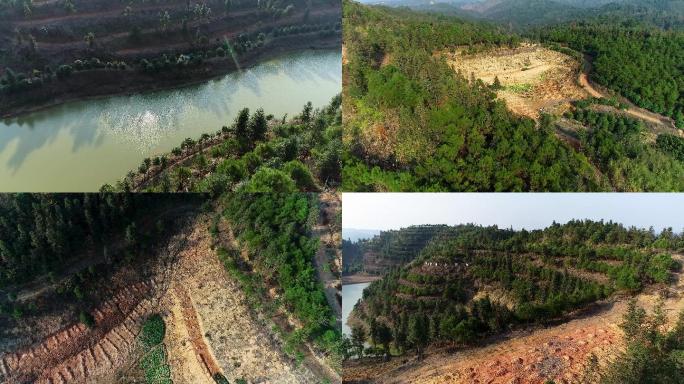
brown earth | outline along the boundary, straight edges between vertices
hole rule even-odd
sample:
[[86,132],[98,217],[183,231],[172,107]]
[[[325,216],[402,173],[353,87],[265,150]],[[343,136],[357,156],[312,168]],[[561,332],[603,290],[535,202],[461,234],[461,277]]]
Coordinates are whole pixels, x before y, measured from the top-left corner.
[[346,284],[350,284],[365,283],[380,280],[383,276],[371,275],[363,273],[358,273],[353,275],[346,275],[342,276],[342,283],[346,285]]
[[497,76],[503,88],[497,91],[497,96],[506,101],[508,108],[515,113],[535,119],[539,118],[541,111],[561,113],[570,107],[570,101],[584,98],[589,95],[575,82],[580,70],[580,63],[570,56],[533,44],[523,44],[517,49],[500,49],[472,55],[465,55],[462,50],[444,53],[450,66],[468,79],[471,75],[489,85]]
[[185,217],[176,225],[183,229],[159,250],[159,256],[155,257],[152,277],[132,282],[138,275],[125,267],[111,278],[111,292],[104,292],[103,297],[109,297],[92,311],[96,326],[91,329],[79,323],[70,323],[32,344],[0,355],[0,382],[10,384],[30,382],[41,383],[115,383],[138,376],[138,362],[143,353],[137,340],[143,322],[152,314],[160,313],[168,326],[165,344],[173,382],[177,384],[214,383],[212,375],[222,373],[230,382],[243,378],[252,383],[321,383],[320,371],[310,369],[312,362],[321,363],[312,352],[301,366],[283,352],[284,340],[270,327],[273,323],[256,308],[251,308],[240,287],[227,273],[218,259],[208,230],[211,219],[207,214],[192,219]]
[[[344,381],[351,383],[500,383],[541,384],[553,379],[556,383],[591,383],[595,381],[585,376],[592,355],[596,356],[598,370],[602,369],[614,359],[624,347],[621,331],[619,325],[627,308],[627,296],[600,303],[592,310],[578,312],[570,321],[546,328],[534,328],[514,332],[479,348],[470,348],[451,353],[445,349],[433,350],[424,360],[418,360],[413,357],[397,357],[386,363],[376,360],[353,361],[345,362]],[[664,308],[669,324],[673,324],[677,316],[684,308],[684,272],[674,273],[673,283],[670,287],[660,286],[637,295],[638,304],[650,310],[658,300],[664,297]],[[672,255],[681,262],[684,255]]]
[[174,383],[214,383],[209,375],[220,371],[230,382],[242,378],[254,383],[315,383],[319,380],[304,367],[296,367],[295,363],[282,352],[282,341],[266,325],[255,310],[249,307],[244,294],[236,283],[226,272],[216,256],[208,230],[209,218],[204,216],[195,223],[187,240],[193,245],[183,252],[177,267],[174,289],[169,291],[169,295],[177,305],[172,311],[173,321],[167,322],[173,324],[172,333],[176,335],[168,345]]
[[[615,94],[591,82],[588,75],[591,71],[590,58],[586,57],[583,63],[565,54],[534,44],[523,44],[515,49],[502,48],[472,55],[464,53],[464,49],[437,53],[446,57],[450,66],[468,79],[471,75],[489,85],[493,84],[495,77],[499,79],[503,89],[496,91],[498,97],[505,101],[509,109],[516,114],[537,120],[543,112],[559,115],[571,108],[571,102],[590,97],[609,99]],[[627,106],[627,110],[620,110],[611,106],[595,105],[592,108],[606,112],[622,114],[642,120],[650,131],[655,134],[666,133],[683,136],[683,132],[675,127],[674,121],[670,118],[638,107],[624,98],[618,96],[619,101]],[[563,133],[561,128],[557,134],[574,146],[579,145],[575,136]]]
[[0,371],[5,377],[6,383],[23,383],[27,381],[38,383],[58,383],[77,382],[96,383],[110,380],[122,370],[128,370],[140,353],[136,340],[143,322],[148,316],[160,310],[160,301],[169,281],[171,261],[183,244],[182,234],[171,239],[168,246],[162,249],[157,259],[157,272],[154,276],[138,282],[129,282],[131,277],[129,272],[123,269],[115,274],[111,283],[114,288],[104,295],[109,298],[91,312],[96,324],[92,329],[78,323],[73,323],[27,347],[0,355]]
[[[183,243],[182,233],[171,238],[152,260],[144,258],[134,266],[115,270],[105,283],[101,284],[96,296],[104,299],[91,311],[95,324],[93,329],[73,320],[74,307],[66,306],[62,310],[59,304],[60,298],[53,295],[54,285],[46,283],[47,289],[31,285],[20,292],[25,300],[42,300],[46,299],[58,301],[51,312],[25,318],[11,330],[3,330],[4,336],[17,339],[9,342],[5,353],[0,353],[0,380],[9,384],[26,382],[47,383],[74,382],[105,382],[113,380],[123,370],[128,370],[139,354],[136,339],[143,321],[151,314],[159,309],[159,299],[167,286],[170,260],[174,258]],[[157,219],[168,214],[180,223],[194,211],[185,205],[170,208],[144,219],[139,224],[142,229],[148,226],[148,219]],[[76,263],[83,268],[87,268],[88,264]],[[45,335],[44,330],[54,329],[51,333]]]

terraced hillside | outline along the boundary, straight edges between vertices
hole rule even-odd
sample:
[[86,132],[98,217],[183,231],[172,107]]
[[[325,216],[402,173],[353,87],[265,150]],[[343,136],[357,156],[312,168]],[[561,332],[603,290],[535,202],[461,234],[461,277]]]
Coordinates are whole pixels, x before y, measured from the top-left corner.
[[[682,247],[682,237],[666,231],[657,236],[646,230],[628,229],[613,223],[572,221],[563,225],[556,224],[546,229],[528,232],[470,226],[463,228],[451,238],[431,242],[415,260],[391,272],[365,290],[363,299],[355,308],[348,323],[373,346],[363,353],[372,356],[386,356],[385,361],[361,357],[360,349],[352,347],[349,354],[358,358],[345,363],[345,381],[368,380],[375,382],[432,382],[437,364],[458,365],[458,371],[437,369],[442,380],[465,381],[469,379],[542,383],[548,380],[580,380],[592,353],[601,355],[604,370],[620,351],[619,323],[626,306],[626,297],[638,297],[641,304],[651,307],[659,295],[667,298],[666,306],[674,311],[669,318],[671,325],[679,311],[681,255],[671,251]],[[586,318],[587,329],[593,329],[596,340],[567,330],[566,322]],[[523,335],[530,335],[530,345],[515,345],[516,354],[505,353],[504,343],[510,343]],[[496,357],[478,352],[481,348],[495,352]],[[469,358],[461,365],[461,353],[468,353]],[[548,332],[539,329],[541,323],[550,328]]]
[[0,3],[0,42],[1,114],[16,114],[24,110],[77,98],[171,87],[207,79],[226,72],[250,66],[259,61],[286,52],[314,48],[334,48],[340,46],[340,23],[341,11],[339,2],[327,0],[305,1],[301,0],[273,1],[214,0],[201,2],[178,0],[167,0],[151,3],[140,1],[125,2],[68,0],[64,1],[4,1]]
[[[339,260],[335,240],[339,237],[334,194],[319,199],[317,195],[281,196],[281,201],[300,202],[299,209],[282,212],[280,225],[293,227],[295,218],[284,212],[303,214],[299,222],[301,233],[279,231],[264,244],[247,241],[244,219],[239,226],[235,214],[236,209],[266,212],[246,195],[227,195],[215,200],[201,194],[101,194],[104,214],[110,206],[136,219],[134,223],[109,227],[114,235],[99,238],[100,230],[81,234],[81,243],[96,242],[97,254],[86,254],[76,260],[67,259],[66,267],[56,267],[45,275],[23,278],[20,284],[3,284],[0,318],[0,383],[188,383],[245,382],[314,383],[339,381],[339,318],[336,314]],[[277,274],[265,279],[257,275],[269,269],[259,262],[272,262],[267,247],[276,243],[302,245],[302,250],[290,249],[293,260],[285,261]],[[58,216],[65,200],[70,207],[92,198],[55,195],[34,199],[54,202],[45,218],[61,217],[75,227],[81,224],[77,215]],[[11,196],[0,202],[14,207],[23,227],[35,221],[42,226],[40,216],[23,215],[27,197]],[[3,256],[21,242],[1,238]],[[47,237],[53,241],[68,229],[55,230],[49,223]],[[39,261],[26,259],[22,264],[32,270],[39,270]],[[258,198],[269,202],[277,198],[259,194]],[[13,270],[2,264],[3,277]],[[33,233],[34,247],[41,238]],[[38,211],[41,203],[27,205]],[[136,207],[132,212],[123,208],[130,205]],[[101,230],[97,219],[90,223]]]
[[[51,383],[115,381],[116,377],[128,371],[142,351],[137,340],[145,318],[161,310],[161,302],[173,272],[171,266],[186,242],[184,233],[175,231],[176,226],[182,227],[197,211],[201,199],[194,197],[183,199],[171,196],[150,199],[146,196],[103,196],[99,198],[63,195],[54,195],[36,200],[52,201],[51,211],[58,215],[67,215],[73,236],[78,232],[78,217],[60,210],[65,204],[78,212],[83,201],[88,206],[101,207],[93,211],[113,215],[109,224],[86,211],[91,232],[80,232],[80,242],[97,244],[79,251],[78,259],[66,259],[63,265],[53,267],[47,274],[3,287],[7,298],[2,304],[0,343],[4,352],[0,356],[3,382],[14,383],[34,382]],[[8,197],[6,201],[13,201],[21,217],[26,197]],[[58,226],[48,229],[49,239],[56,239],[67,232]],[[40,264],[37,260],[23,259],[23,266],[36,270]],[[19,242],[6,239],[2,242],[6,250],[19,246]],[[118,214],[127,214],[126,221],[135,220],[123,226],[110,224],[124,219]],[[32,220],[25,217],[20,227],[27,228]],[[7,265],[3,265],[2,272],[12,271]],[[41,241],[35,241],[32,246],[36,248]],[[53,213],[46,213],[49,222]]]
[[344,256],[343,260],[345,273],[350,274],[356,272],[361,272],[374,275],[382,275],[393,267],[405,264],[413,260],[432,239],[446,229],[446,226],[436,225],[427,225],[423,226],[414,226],[398,230],[383,231],[378,235],[370,239],[352,243],[348,241],[344,241]]

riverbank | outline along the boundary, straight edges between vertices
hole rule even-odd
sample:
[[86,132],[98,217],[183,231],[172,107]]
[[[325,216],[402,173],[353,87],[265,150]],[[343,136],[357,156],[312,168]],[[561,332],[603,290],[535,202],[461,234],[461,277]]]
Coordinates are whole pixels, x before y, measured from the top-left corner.
[[132,169],[135,173],[145,158],[153,158],[170,152],[187,138],[200,139],[204,133],[212,134],[233,123],[239,111],[246,107],[253,111],[262,108],[278,120],[300,114],[307,101],[317,108],[328,105],[333,97],[340,93],[341,73],[340,51],[336,50],[306,50],[265,61],[247,70],[234,72],[201,84],[151,93],[103,97],[96,100],[76,101],[38,112],[0,122],[0,142],[8,144],[0,150],[0,192],[71,192],[98,191],[102,185],[118,181]]
[[341,49],[341,36],[337,35],[328,37],[308,38],[305,34],[281,38],[266,45],[262,49],[250,52],[240,57],[238,62],[228,58],[218,58],[207,60],[201,67],[182,73],[174,73],[150,75],[133,69],[120,71],[101,69],[78,72],[63,80],[55,80],[41,87],[16,94],[8,94],[0,95],[0,116],[4,119],[14,118],[60,105],[76,101],[94,100],[112,96],[151,93],[173,89],[177,89],[207,82],[233,72],[253,67],[265,61],[277,58],[284,55],[309,50],[322,50]]
[[344,285],[349,284],[353,284],[368,283],[379,280],[383,277],[382,276],[372,275],[367,274],[363,273],[351,275],[346,275],[342,276],[342,284]]

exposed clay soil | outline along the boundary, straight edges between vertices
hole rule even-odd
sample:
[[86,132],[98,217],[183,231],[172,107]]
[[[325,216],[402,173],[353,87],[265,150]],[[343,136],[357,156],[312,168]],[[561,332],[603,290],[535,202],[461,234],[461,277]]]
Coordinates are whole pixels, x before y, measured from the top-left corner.
[[316,383],[320,380],[304,367],[296,367],[295,363],[282,352],[282,343],[248,306],[242,291],[226,272],[217,257],[208,232],[209,219],[205,216],[195,224],[188,240],[192,246],[184,251],[177,267],[173,290],[167,292],[175,304],[171,311],[170,332],[173,336],[168,345],[174,383],[213,383],[211,375],[220,371],[230,382],[242,378],[251,383]]
[[[619,326],[627,307],[627,298],[623,297],[601,303],[591,310],[577,313],[573,319],[555,326],[518,331],[492,341],[480,348],[472,348],[451,352],[446,348],[431,351],[425,359],[420,361],[410,356],[394,358],[388,363],[377,360],[370,360],[345,362],[344,382],[357,383],[518,383],[541,384],[553,379],[556,383],[590,383],[594,381],[585,376],[591,355],[596,355],[599,370],[613,360],[624,346]],[[638,303],[649,310],[659,298],[665,296],[664,307],[670,325],[684,308],[684,272],[673,275],[674,283],[668,287],[656,287],[637,296]],[[679,261],[684,260],[684,255],[672,255]]]
[[[590,59],[586,56],[584,71],[581,63],[568,55],[533,44],[524,44],[514,49],[503,48],[472,55],[464,54],[462,50],[442,53],[451,67],[467,78],[472,75],[490,86],[497,76],[503,88],[496,92],[498,97],[505,101],[509,109],[516,114],[537,120],[542,112],[560,115],[571,107],[571,102],[589,97],[602,98],[612,98],[614,94],[591,82],[588,75],[591,71]],[[622,114],[642,120],[650,131],[656,134],[665,133],[684,136],[682,132],[675,127],[672,119],[638,107],[622,97],[618,97],[619,101],[628,106],[626,110],[619,110],[613,107],[602,105],[595,105],[591,107],[605,112]],[[576,146],[576,138],[558,133],[562,138],[567,139],[571,145]]]
[[184,235],[180,234],[173,237],[166,246],[161,247],[159,254],[148,267],[136,266],[136,269],[153,270],[152,275],[141,279],[142,275],[123,268],[114,274],[102,295],[108,298],[90,312],[95,321],[95,327],[89,328],[78,322],[69,323],[57,331],[30,345],[0,355],[0,373],[7,383],[23,383],[27,382],[44,383],[96,383],[112,381],[124,371],[130,370],[140,353],[138,346],[137,339],[142,324],[148,316],[160,310],[163,293],[167,289],[174,258],[184,245]]
[[[203,215],[196,217],[183,216],[175,225],[182,229],[161,248],[157,257],[152,258],[152,266],[139,269],[152,270],[151,276],[143,279],[136,272],[140,267],[124,268],[103,285],[112,287],[101,295],[108,298],[92,311],[96,325],[91,329],[77,322],[68,322],[56,331],[31,344],[0,354],[0,382],[10,384],[30,382],[41,383],[118,383],[122,380],[139,380],[138,362],[142,353],[137,339],[143,322],[152,314],[160,313],[167,324],[165,344],[173,382],[177,384],[215,383],[212,376],[217,373],[223,374],[230,382],[243,378],[249,383],[321,383],[320,374],[310,370],[311,360],[300,365],[283,353],[283,340],[271,328],[272,322],[261,314],[259,309],[250,307],[240,287],[227,273],[218,259],[209,231],[210,216]],[[319,363],[312,353],[308,358]],[[37,320],[52,321],[47,316]]]
[[588,93],[578,86],[576,80],[580,70],[580,63],[570,56],[536,45],[526,44],[514,49],[501,49],[473,55],[466,55],[459,51],[446,53],[447,61],[455,71],[460,71],[467,79],[472,75],[490,86],[497,76],[503,88],[497,91],[497,96],[506,101],[508,108],[515,113],[535,119],[539,118],[540,112],[562,112],[570,106],[570,101],[586,98]]

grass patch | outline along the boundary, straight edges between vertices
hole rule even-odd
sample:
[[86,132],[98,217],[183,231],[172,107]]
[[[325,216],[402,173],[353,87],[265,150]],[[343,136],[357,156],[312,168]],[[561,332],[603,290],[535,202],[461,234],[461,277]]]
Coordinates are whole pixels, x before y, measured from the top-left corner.
[[145,347],[150,348],[162,343],[165,335],[165,324],[161,316],[157,314],[149,317],[143,325],[141,337],[141,341]]
[[532,85],[527,83],[523,83],[521,84],[514,84],[506,86],[505,85],[505,89],[514,93],[526,93],[531,91],[532,89]]
[[167,355],[163,343],[165,332],[165,324],[161,316],[157,314],[147,319],[143,325],[140,340],[143,347],[144,355],[140,362],[140,367],[144,372],[145,381],[150,384],[172,384],[170,369],[167,359]]

